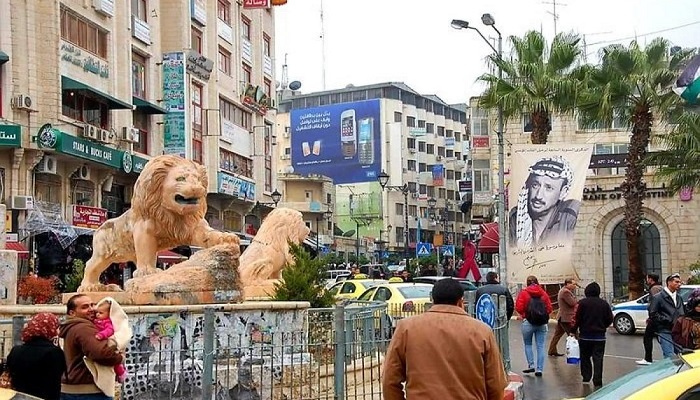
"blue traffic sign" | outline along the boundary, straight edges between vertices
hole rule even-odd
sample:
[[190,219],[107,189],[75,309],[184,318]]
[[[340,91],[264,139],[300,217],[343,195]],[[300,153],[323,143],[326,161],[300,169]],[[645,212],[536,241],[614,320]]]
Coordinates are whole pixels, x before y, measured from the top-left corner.
[[455,253],[455,246],[453,245],[446,245],[442,246],[442,255],[446,257],[454,257]]
[[476,318],[488,325],[493,329],[495,327],[496,319],[496,308],[494,302],[489,294],[482,294],[476,302],[475,309]]
[[431,244],[426,242],[418,242],[416,245],[416,256],[419,257],[425,257],[430,256],[431,252]]

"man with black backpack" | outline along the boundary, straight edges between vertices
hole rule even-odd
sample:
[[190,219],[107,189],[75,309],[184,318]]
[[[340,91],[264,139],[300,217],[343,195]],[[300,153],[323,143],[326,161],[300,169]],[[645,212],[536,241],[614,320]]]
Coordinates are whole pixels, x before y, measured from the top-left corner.
[[[520,292],[517,298],[515,308],[523,320],[521,328],[523,337],[526,357],[529,367],[522,372],[529,373],[535,372],[538,377],[542,376],[545,358],[545,351],[544,347],[548,329],[549,316],[552,312],[552,306],[550,298],[547,294],[539,285],[537,278],[534,276],[528,276],[526,282],[527,287]],[[532,348],[533,337],[534,335],[537,354],[536,364]]]

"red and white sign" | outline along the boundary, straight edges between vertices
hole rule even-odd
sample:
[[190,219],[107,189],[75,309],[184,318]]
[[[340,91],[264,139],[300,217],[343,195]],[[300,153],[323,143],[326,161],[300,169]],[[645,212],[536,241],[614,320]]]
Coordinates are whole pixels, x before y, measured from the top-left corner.
[[243,8],[246,9],[250,9],[269,8],[270,6],[270,0],[244,0],[243,3]]
[[102,208],[78,205],[73,205],[72,225],[78,227],[96,229],[102,225],[107,219],[107,210]]
[[476,149],[477,148],[489,148],[490,144],[489,137],[487,136],[472,136],[472,148]]

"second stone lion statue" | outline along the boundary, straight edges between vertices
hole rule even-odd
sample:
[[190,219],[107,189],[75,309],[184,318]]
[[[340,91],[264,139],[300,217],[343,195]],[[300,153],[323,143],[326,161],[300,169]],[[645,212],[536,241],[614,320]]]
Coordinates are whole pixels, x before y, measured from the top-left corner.
[[154,158],[148,162],[136,182],[130,210],[118,217],[107,221],[93,234],[93,254],[86,264],[84,276],[78,292],[95,291],[120,291],[117,285],[100,285],[99,280],[100,274],[112,263],[135,262],[137,267],[136,276],[141,276],[157,273],[156,264],[158,251],[169,249],[182,245],[189,245],[207,248],[221,244],[239,246],[240,240],[236,234],[219,232],[211,228],[204,218],[207,208],[206,200],[208,181],[205,167],[190,161],[173,155],[162,155]]

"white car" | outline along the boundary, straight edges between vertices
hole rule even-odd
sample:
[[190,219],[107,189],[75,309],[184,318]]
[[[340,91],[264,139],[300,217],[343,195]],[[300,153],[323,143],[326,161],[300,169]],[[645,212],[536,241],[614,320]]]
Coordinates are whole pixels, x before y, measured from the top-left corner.
[[[649,295],[647,294],[638,299],[613,305],[612,310],[614,318],[613,325],[618,333],[624,335],[634,334],[637,329],[645,330],[646,326],[646,321],[648,317],[648,313],[647,309],[649,301]],[[679,289],[679,293],[685,305],[689,296],[695,289],[700,288],[700,285],[684,285]]]

